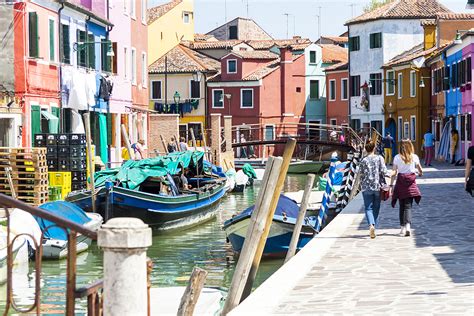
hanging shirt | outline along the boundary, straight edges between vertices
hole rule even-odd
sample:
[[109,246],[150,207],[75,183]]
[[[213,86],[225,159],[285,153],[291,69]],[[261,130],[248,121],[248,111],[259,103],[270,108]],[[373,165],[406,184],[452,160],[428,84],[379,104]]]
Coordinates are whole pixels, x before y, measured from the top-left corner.
[[72,74],[70,89],[68,104],[68,107],[78,110],[88,110],[88,104],[86,84],[86,79],[85,74],[78,71]]
[[434,146],[434,137],[432,133],[428,132],[424,135],[424,147],[430,147]]

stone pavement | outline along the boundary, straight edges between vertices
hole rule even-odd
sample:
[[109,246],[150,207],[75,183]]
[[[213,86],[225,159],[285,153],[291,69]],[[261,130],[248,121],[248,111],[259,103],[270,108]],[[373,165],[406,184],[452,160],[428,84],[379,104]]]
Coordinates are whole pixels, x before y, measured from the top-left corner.
[[393,209],[388,202],[383,202],[376,239],[369,239],[365,218],[362,212],[358,212],[342,234],[338,236],[328,250],[296,284],[282,294],[282,298],[260,314],[288,315],[293,314],[328,315],[399,315],[474,315],[474,198],[469,197],[463,188],[463,169],[451,167],[447,165],[438,165],[425,170],[425,174],[418,182],[423,196],[420,206],[414,206],[412,237],[399,237],[398,205]]

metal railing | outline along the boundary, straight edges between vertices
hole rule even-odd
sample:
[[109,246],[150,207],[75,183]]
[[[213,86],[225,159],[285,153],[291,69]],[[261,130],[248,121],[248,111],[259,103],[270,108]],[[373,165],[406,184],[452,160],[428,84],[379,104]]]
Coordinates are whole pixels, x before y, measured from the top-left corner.
[[[77,253],[76,244],[78,233],[97,241],[97,233],[81,225],[64,218],[50,213],[37,207],[31,206],[6,195],[0,194],[0,207],[4,208],[7,220],[7,293],[5,309],[3,315],[7,315],[12,311],[20,313],[29,313],[36,312],[36,316],[41,314],[41,268],[43,249],[44,232],[53,227],[57,227],[63,229],[66,233],[68,237],[67,253],[66,284],[66,300],[65,315],[74,315],[75,311],[76,299],[87,298],[87,308],[89,316],[94,316],[101,315],[101,307],[102,299],[101,295],[102,283],[102,279],[96,282],[81,288],[76,288],[76,281]],[[31,306],[22,308],[16,304],[13,295],[13,265],[14,261],[13,246],[16,240],[22,236],[26,237],[32,240],[35,246],[35,290],[34,301]],[[20,209],[34,216],[36,216],[54,223],[43,230],[39,243],[33,235],[25,233],[19,234],[12,238],[10,223],[10,208]]]

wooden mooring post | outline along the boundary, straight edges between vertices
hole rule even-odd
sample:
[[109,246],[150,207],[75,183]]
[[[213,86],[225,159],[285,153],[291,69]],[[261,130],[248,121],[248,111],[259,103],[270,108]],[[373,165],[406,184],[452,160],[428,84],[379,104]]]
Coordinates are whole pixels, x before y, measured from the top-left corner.
[[303,195],[300,205],[298,216],[294,229],[288,251],[285,259],[285,263],[292,258],[295,254],[304,219],[306,214],[308,202],[310,197],[314,182],[315,178],[315,174],[308,174],[307,177],[306,184]]
[[130,159],[133,160],[135,159],[134,154],[134,153],[132,150],[129,137],[128,136],[128,132],[127,134],[126,128],[124,124],[122,124],[121,127],[121,133],[126,145],[127,150],[129,154]]
[[189,281],[181,300],[178,310],[177,315],[180,316],[192,316],[196,305],[205,282],[208,272],[198,267],[194,267]]
[[195,152],[197,149],[197,145],[194,133],[194,130],[191,128],[189,128],[189,131],[191,136],[192,142],[194,149]]
[[258,246],[265,229],[267,215],[271,212],[270,207],[275,190],[277,181],[282,168],[283,158],[269,157],[266,166],[259,194],[255,206],[254,211],[251,216],[249,225],[246,236],[235,270],[222,313],[224,316],[239,304],[247,281]]
[[163,145],[165,154],[168,154],[169,153],[167,147],[167,145],[163,136],[163,135],[160,134],[160,137],[162,144]]
[[91,195],[92,211],[94,212],[96,211],[95,198],[96,200],[95,193],[95,188],[94,175],[95,167],[93,163],[92,143],[92,139],[90,123],[90,114],[91,113],[87,112],[83,114],[84,125],[85,125],[87,153],[88,153],[87,158],[87,165],[89,166],[90,176],[90,187]]

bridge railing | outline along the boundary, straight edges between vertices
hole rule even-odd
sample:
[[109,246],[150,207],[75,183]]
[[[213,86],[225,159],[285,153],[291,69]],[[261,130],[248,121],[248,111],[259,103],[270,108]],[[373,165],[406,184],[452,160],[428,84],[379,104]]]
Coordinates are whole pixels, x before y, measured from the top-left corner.
[[[54,227],[63,229],[68,236],[66,274],[66,289],[65,287],[66,300],[65,315],[74,315],[76,303],[76,299],[87,298],[87,303],[88,315],[100,315],[101,311],[101,299],[102,280],[81,288],[76,288],[76,262],[77,256],[76,241],[79,233],[80,234],[93,240],[97,240],[97,233],[88,228],[64,218],[57,216],[37,207],[31,206],[6,195],[0,194],[0,208],[4,209],[6,218],[7,278],[6,288],[7,286],[5,309],[2,315],[8,315],[13,312],[31,314],[35,313],[38,315],[48,312],[42,310],[41,301],[41,274],[43,248],[44,232],[42,233],[39,242],[33,235],[26,233],[21,233],[13,236],[11,225],[11,209],[18,209],[26,212],[34,216],[50,221],[54,224],[46,228],[45,231]],[[14,298],[13,289],[14,243],[20,241],[20,238],[26,239],[34,244],[35,252],[35,287],[34,300],[32,305],[26,307],[17,305]]]

